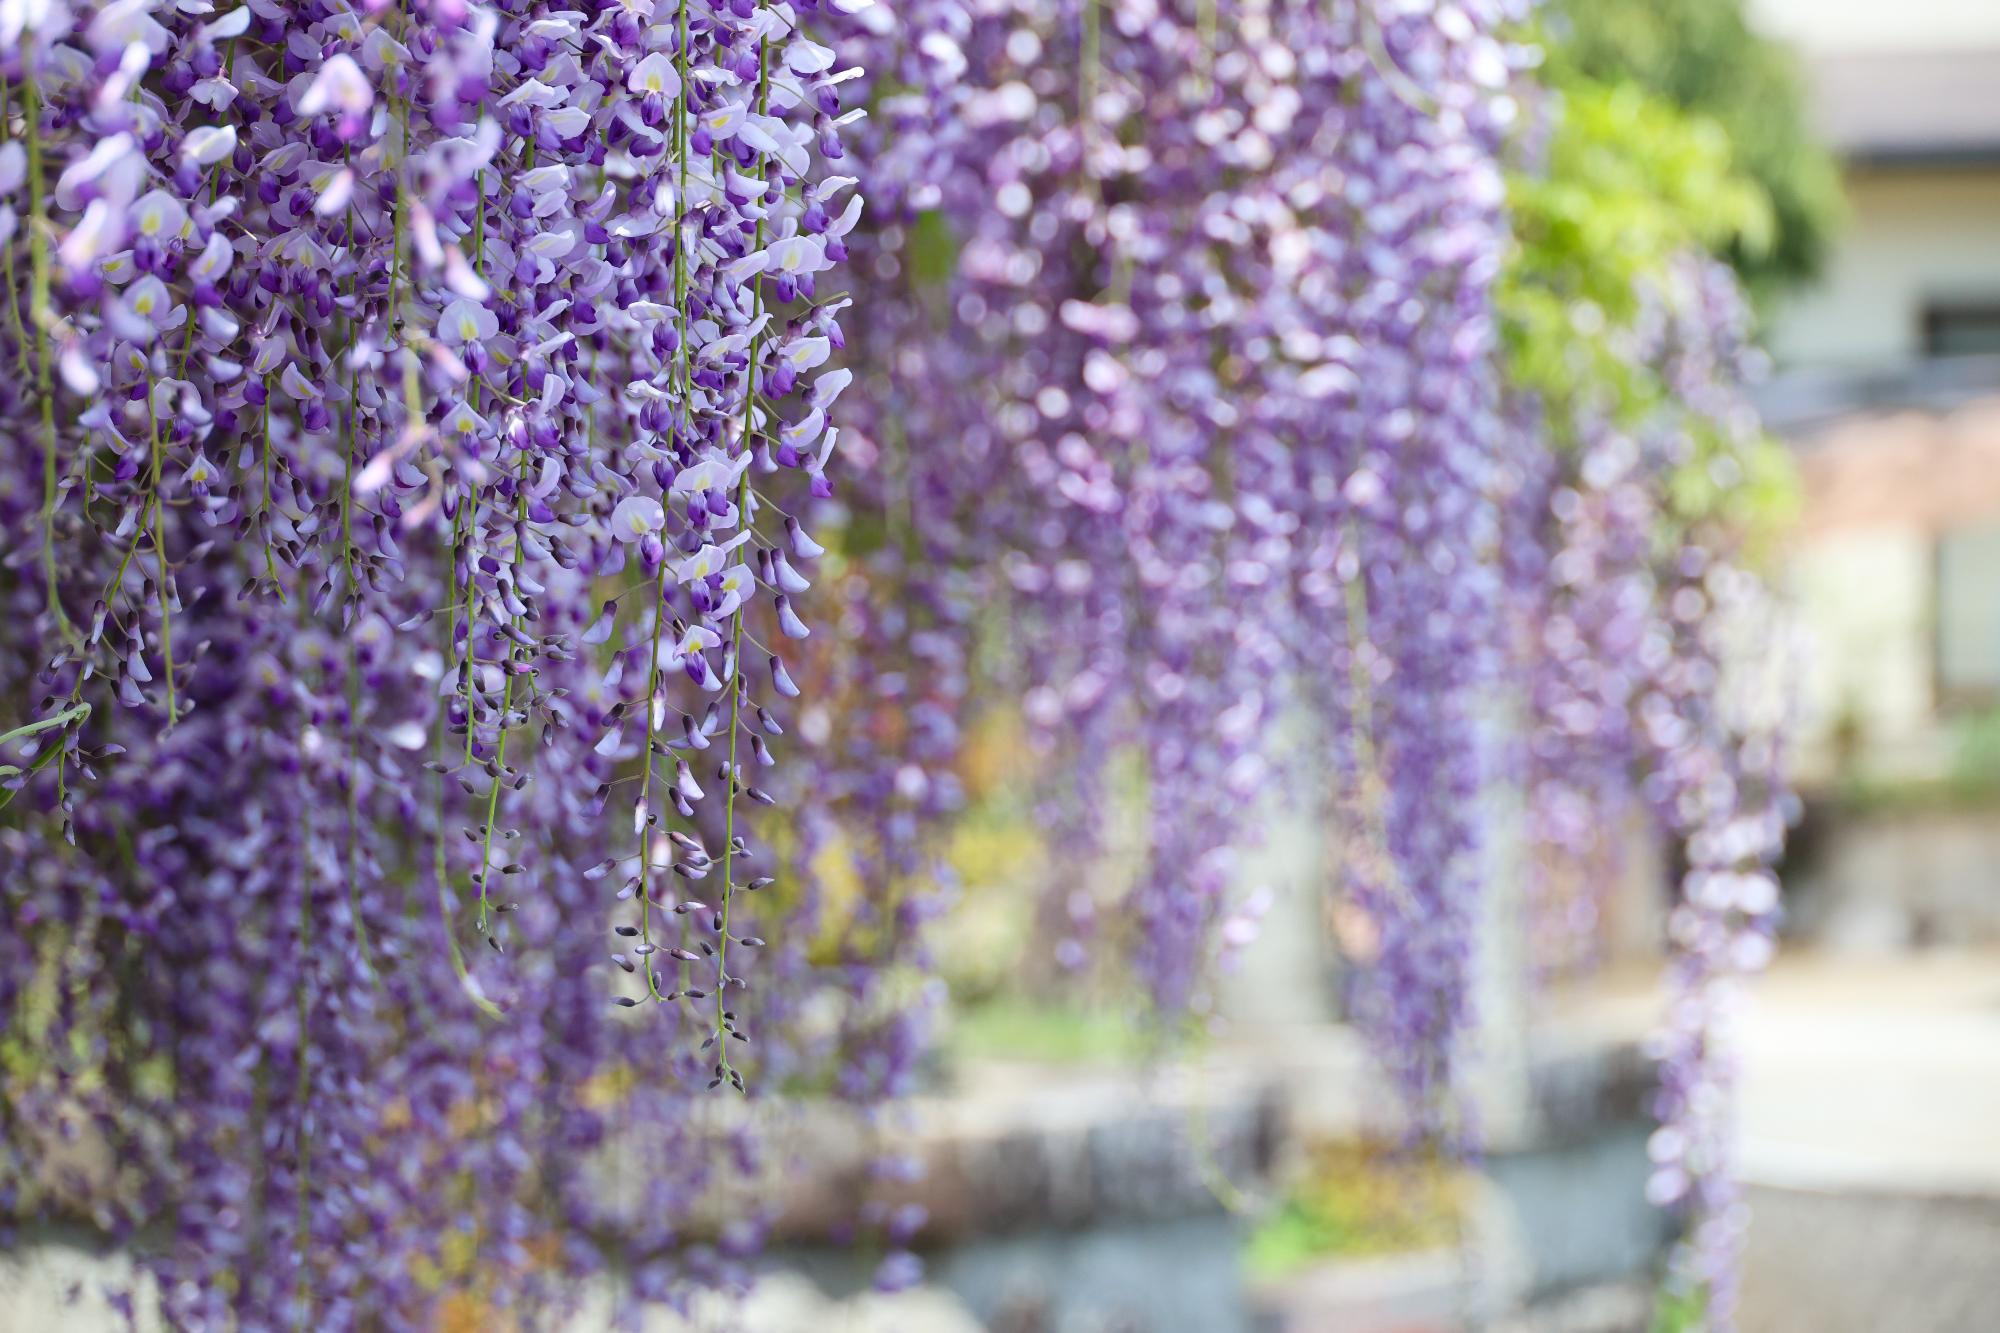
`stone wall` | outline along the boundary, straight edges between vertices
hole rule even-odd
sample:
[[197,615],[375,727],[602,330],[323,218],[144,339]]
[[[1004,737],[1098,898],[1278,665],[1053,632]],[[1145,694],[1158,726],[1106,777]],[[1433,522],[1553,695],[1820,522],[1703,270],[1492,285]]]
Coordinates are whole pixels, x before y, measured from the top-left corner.
[[1829,806],[1811,809],[1787,877],[1788,933],[1795,939],[1837,950],[1881,954],[1934,946],[1978,947],[2000,944],[2000,809],[1956,809],[1855,812]]

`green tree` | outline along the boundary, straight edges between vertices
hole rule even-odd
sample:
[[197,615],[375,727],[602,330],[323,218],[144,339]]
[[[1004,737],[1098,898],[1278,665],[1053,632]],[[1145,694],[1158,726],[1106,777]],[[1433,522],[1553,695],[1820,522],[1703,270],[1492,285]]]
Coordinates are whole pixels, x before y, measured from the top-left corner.
[[1723,249],[1758,302],[1816,275],[1843,214],[1843,196],[1837,165],[1808,128],[1802,81],[1788,48],[1755,32],[1747,21],[1742,0],[1555,0],[1543,14],[1552,59],[1577,77],[1610,87],[1630,85],[1691,116],[1713,122],[1727,139],[1732,167],[1759,188],[1767,199],[1772,224],[1766,237],[1728,240]]
[[[1838,177],[1829,157],[1807,137],[1798,86],[1780,49],[1748,32],[1737,0],[1622,0],[1556,0],[1531,36],[1545,54],[1540,83],[1552,100],[1530,116],[1509,185],[1515,247],[1496,290],[1511,384],[1541,401],[1559,435],[1586,410],[1633,422],[1674,407],[1672,391],[1652,366],[1629,353],[1646,290],[1663,287],[1677,260],[1703,251],[1732,263],[1755,299],[1809,276],[1839,219]],[[1671,482],[1673,522],[1688,525],[1720,520],[1756,540],[1790,509],[1793,487],[1789,458],[1776,442],[1729,440],[1690,421],[1698,455]]]

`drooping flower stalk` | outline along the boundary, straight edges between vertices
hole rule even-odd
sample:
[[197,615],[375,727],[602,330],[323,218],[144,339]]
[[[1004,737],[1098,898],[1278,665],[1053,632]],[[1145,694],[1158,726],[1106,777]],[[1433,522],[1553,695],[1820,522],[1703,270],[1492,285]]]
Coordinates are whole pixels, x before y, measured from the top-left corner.
[[[1167,1013],[1199,1011],[1216,946],[1248,896],[1232,867],[1279,775],[1299,772],[1274,723],[1297,700],[1317,705],[1334,756],[1355,739],[1349,663],[1366,675],[1375,773],[1334,762],[1343,782],[1380,785],[1381,834],[1399,889],[1368,898],[1390,951],[1374,962],[1369,1024],[1419,1102],[1446,1083],[1464,1023],[1474,821],[1468,794],[1483,778],[1471,696],[1494,683],[1503,626],[1490,566],[1506,459],[1486,294],[1505,242],[1498,165],[1511,73],[1498,6],[1459,7],[1450,20],[1380,16],[1363,3],[1309,11],[1251,3],[1218,17],[1201,3],[1133,9],[1025,0],[991,12],[943,2],[911,7],[899,28],[863,40],[861,63],[895,77],[863,156],[886,223],[871,240],[903,276],[901,292],[875,296],[868,343],[849,352],[868,384],[853,488],[916,494],[920,525],[939,515],[925,563],[945,563],[1006,612],[1024,711],[1048,749],[1050,823],[1085,850],[1115,752],[1139,754],[1149,808],[1149,863],[1118,912],[1068,881],[1058,888],[1062,955],[1121,915],[1134,929],[1131,958]],[[890,594],[932,575],[893,542],[868,553]],[[903,437],[928,441],[903,464],[916,479],[864,463]],[[1349,642],[1355,590],[1373,607],[1367,643]]]
[[[759,703],[739,663],[764,630],[804,633],[804,579],[759,596],[780,544],[809,549],[774,520],[825,492],[839,379],[815,374],[838,333],[838,304],[814,293],[827,270],[842,116],[832,52],[805,35],[816,5],[549,10],[441,4],[261,6],[197,15],[141,3],[0,9],[0,73],[10,91],[0,180],[7,301],[0,356],[31,371],[0,392],[12,447],[0,487],[0,525],[33,560],[0,573],[12,638],[0,674],[8,808],[0,860],[39,869],[8,880],[3,1024],[27,1024],[35,956],[125,993],[157,1017],[97,1054],[108,1078],[51,1068],[45,1095],[75,1099],[134,1167],[133,1187],[104,1199],[105,1218],[175,1217],[179,1240],[157,1262],[174,1321],[322,1328],[417,1315],[453,1291],[492,1303],[559,1301],[591,1267],[617,1262],[649,1299],[686,1266],[684,1226],[725,1162],[686,1113],[705,1019],[631,1024],[608,1002],[624,972],[647,967],[649,1004],[707,989],[653,985],[657,953],[619,954],[634,873],[647,921],[679,921],[683,970],[714,956],[717,1022],[745,1027],[748,929],[658,895],[667,871],[707,874],[706,839],[725,836],[733,881],[751,842],[732,795],[706,802],[683,758],[708,747],[726,678],[740,744],[778,727],[783,698]],[[656,795],[660,763],[688,772],[655,852],[603,812],[624,782]],[[592,1191],[593,1155],[631,1146],[653,1163],[641,1220]],[[826,969],[775,969],[765,980],[780,1011],[850,980]],[[824,1057],[774,1027],[735,1077]],[[228,1233],[252,1215],[277,1265],[246,1270]],[[642,573],[635,615],[599,614],[629,564]],[[593,1090],[636,1076],[649,1082],[616,1110]],[[54,1033],[91,1034],[87,1007],[63,1006]],[[131,1076],[171,1068],[171,1108]],[[103,904],[112,927],[85,938],[80,903]],[[533,1245],[541,1233],[615,1238],[615,1245]],[[246,1071],[258,1069],[254,1142]]]
[[[918,978],[977,682],[1007,686],[1045,758],[1038,809],[1081,867],[1123,755],[1144,775],[1146,865],[1115,898],[1067,881],[1048,915],[1066,965],[1097,935],[1119,943],[1164,1013],[1201,1015],[1214,957],[1248,920],[1236,860],[1274,796],[1333,788],[1352,902],[1373,923],[1356,1008],[1427,1134],[1456,1134],[1487,753],[1514,655],[1504,580],[1587,535],[1541,502],[1571,467],[1503,396],[1490,326],[1507,225],[1496,169],[1518,66],[1498,0],[1435,8],[922,0],[853,23],[812,3],[477,9],[448,3],[253,5],[211,18],[141,1],[73,10],[0,1],[0,78],[23,93],[0,150],[0,243],[8,297],[0,419],[32,423],[0,464],[0,528],[26,560],[0,568],[0,608],[21,636],[0,664],[8,810],[0,1023],[89,1066],[51,1065],[9,1112],[9,1181],[33,1181],[19,1124],[75,1103],[137,1168],[120,1217],[174,1216],[178,1240],[158,1264],[176,1321],[334,1327],[423,1314],[449,1293],[495,1304],[558,1303],[591,1268],[618,1264],[650,1300],[677,1274],[712,1279],[686,1233],[753,1145],[687,1113],[701,1086],[795,1080],[869,1103],[907,1086],[937,992]],[[1717,988],[1762,929],[1737,878],[1761,854],[1722,795],[1760,765],[1716,723],[1701,619],[1647,666],[1664,674],[1585,757],[1538,756],[1609,793],[1618,765],[1659,773],[1644,797],[1702,847],[1677,926],[1682,982],[1663,1110],[1691,1135],[1664,1159],[1710,1218],[1730,1216],[1705,1035]],[[1705,572],[1662,577],[1630,543],[1615,577],[1525,604],[1575,623],[1581,653],[1537,678],[1560,708],[1629,646],[1608,603],[1634,591],[1654,627]],[[843,63],[802,24],[877,71],[854,167],[881,215],[865,236],[844,175]],[[846,526],[830,559],[813,538],[847,385]],[[845,266],[870,314],[851,344],[828,275]],[[94,1024],[115,994],[150,1016],[111,1044]],[[46,1024],[28,996],[55,957],[69,986]],[[631,1197],[606,1198],[605,1155],[642,1162]],[[240,1261],[248,1216],[290,1268]],[[1320,728],[1295,749],[1277,724],[1304,705]],[[1650,501],[1665,471],[1649,453],[1638,489]],[[140,1074],[172,1068],[172,1106]],[[749,802],[782,812],[755,838]],[[438,915],[411,910],[428,874]]]
[[[1742,389],[1752,364],[1744,302],[1730,274],[1716,261],[1689,254],[1647,292],[1629,352],[1635,372],[1658,384],[1654,407],[1633,422],[1615,421],[1589,403],[1564,405],[1575,417],[1550,426],[1576,442],[1574,452],[1556,456],[1545,487],[1528,495],[1545,560],[1520,587],[1528,593],[1524,661],[1532,684],[1535,728],[1528,740],[1530,812],[1544,850],[1568,866],[1602,864],[1609,836],[1635,807],[1683,851],[1686,868],[1666,926],[1671,955],[1667,1020],[1651,1044],[1661,1071],[1649,1197],[1685,1215],[1688,1229],[1675,1255],[1675,1282],[1700,1295],[1711,1328],[1731,1327],[1744,1214],[1731,1162],[1732,1024],[1740,982],[1770,959],[1780,906],[1773,864],[1782,848],[1788,803],[1774,718],[1756,708],[1746,663],[1786,664],[1785,645],[1744,639],[1743,627],[1774,623],[1759,581],[1732,561],[1737,535],[1714,515],[1689,509],[1676,498],[1691,468],[1713,473],[1737,467],[1757,435]],[[1560,951],[1578,924],[1588,928],[1594,898],[1561,904],[1583,918],[1551,929]]]
[[[855,510],[915,538],[853,545],[875,598],[856,682],[924,670],[896,607],[938,607],[937,630],[968,657],[989,623],[1007,627],[998,675],[1045,734],[1046,821],[1072,852],[1057,893],[1055,954],[1074,961],[1084,937],[1112,929],[1164,1008],[1199,1007],[1205,970],[1246,892],[1228,871],[1228,851],[1249,841],[1265,774],[1313,787],[1330,770],[1349,897],[1367,921],[1356,1007],[1426,1132],[1460,1137],[1485,787],[1510,776],[1501,724],[1526,718],[1535,840],[1646,805],[1681,837],[1730,810],[1678,811],[1678,796],[1739,765],[1713,708],[1717,676],[1663,647],[1688,590],[1655,571],[1677,454],[1656,449],[1589,507],[1615,526],[1603,565],[1564,551],[1578,534],[1563,491],[1604,466],[1506,374],[1494,332],[1494,281],[1508,254],[1501,155],[1515,118],[1519,57],[1505,34],[1519,7],[1481,4],[1421,15],[1361,2],[1308,13],[1261,5],[1116,8],[1026,0],[989,10],[941,0],[904,7],[901,25],[854,39],[885,83],[862,155],[878,211],[863,269],[895,275],[849,357],[865,385],[848,492]],[[1675,365],[1662,400],[1740,430],[1736,320],[1716,303],[1727,279],[1711,271],[1670,338],[1633,347],[1634,359]],[[1080,888],[1095,816],[1110,804],[1107,755],[1140,756],[1152,866],[1117,907]],[[1760,939],[1769,905],[1745,917],[1684,909],[1674,938],[1679,993],[1707,994],[1720,938]],[[1678,1000],[1667,1084],[1713,1086],[1705,1000]],[[1671,707],[1706,747],[1698,764],[1648,741],[1644,680],[1672,677]],[[1314,706],[1325,736],[1317,765],[1285,752],[1269,722],[1295,697]],[[952,802],[903,808],[885,787],[858,785],[853,818],[948,818]],[[914,731],[895,752],[915,791],[940,770]],[[1703,1128],[1698,1177],[1724,1201],[1720,1138]],[[974,713],[963,689],[940,699],[947,753]],[[1552,686],[1547,651],[1556,646],[1591,706]],[[1558,606],[1524,642],[1515,612],[1524,591],[1537,607]],[[1685,532],[1673,549],[1725,550],[1729,532]],[[1669,1091],[1661,1110],[1672,1121],[1716,1099]],[[1705,593],[1690,634],[1710,633],[1715,602]]]

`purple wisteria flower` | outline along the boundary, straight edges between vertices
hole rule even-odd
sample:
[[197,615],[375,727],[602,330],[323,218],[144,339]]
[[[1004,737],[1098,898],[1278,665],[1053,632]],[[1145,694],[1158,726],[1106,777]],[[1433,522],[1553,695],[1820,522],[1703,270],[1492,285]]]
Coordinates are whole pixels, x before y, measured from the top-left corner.
[[[772,652],[807,632],[813,499],[830,491],[840,376],[823,373],[846,301],[830,285],[862,206],[852,180],[827,172],[849,119],[817,2],[665,0],[566,9],[429,0],[188,5],[7,0],[0,8],[0,390],[5,661],[0,661],[0,865],[6,866],[0,1020],[12,1030],[33,995],[66,996],[37,1024],[48,1059],[10,1110],[83,1117],[131,1168],[94,1207],[108,1224],[170,1216],[175,1237],[156,1260],[170,1319],[186,1327],[415,1327],[446,1297],[497,1307],[561,1299],[580,1275],[615,1261],[649,1299],[678,1271],[707,1281],[721,1261],[685,1243],[695,1202],[739,1169],[752,1145],[689,1114],[688,1098],[819,1057],[762,1016],[750,982],[765,926],[739,901],[775,864],[748,811],[767,802],[784,723],[815,683]],[[50,1205],[31,1140],[9,1135],[3,1190],[26,1211]],[[847,977],[794,968],[769,974],[778,1017]],[[604,1153],[644,1163],[630,1197],[606,1199]]]
[[[1031,801],[1071,870],[1042,914],[1057,961],[1112,945],[1171,1022],[1205,1014],[1214,962],[1253,914],[1237,859],[1276,800],[1323,809],[1334,831],[1347,906],[1371,923],[1354,1008],[1427,1137],[1459,1143],[1484,786],[1507,773],[1484,724],[1525,680],[1535,832],[1565,848],[1619,802],[1646,806],[1688,844],[1653,1193],[1696,1214],[1683,1265],[1728,1320],[1727,1068],[1714,1041],[1733,980],[1769,951],[1781,798],[1776,747],[1723,715],[1715,612],[1745,588],[1710,532],[1655,541],[1687,422],[1550,422],[1506,393],[1493,324],[1493,286],[1509,251],[1501,163],[1526,55],[1507,44],[1515,0],[1284,7],[1043,0],[638,0],[572,9],[438,0],[250,0],[239,7],[0,0],[0,624],[0,1023],[41,1057],[10,1089],[0,1191],[27,1213],[70,1204],[39,1170],[42,1124],[105,1138],[121,1173],[88,1204],[108,1227],[172,1220],[154,1268],[181,1327],[424,1327],[448,1301],[526,1323],[608,1267],[641,1299],[730,1275],[759,1230],[750,1211],[709,1232],[763,1152],[749,1125],[693,1109],[705,1089],[802,1086],[872,1105],[908,1087],[937,1001],[923,931],[951,891],[939,854],[984,684],[1013,700],[1042,761]],[[1740,308],[1713,268],[1663,295],[1636,356],[1704,429],[1736,430]],[[1129,890],[1099,893],[1090,857],[1121,782],[1143,802],[1144,862]],[[863,1211],[893,1247],[884,1281],[908,1280],[910,1220]]]
[[[981,657],[1043,742],[1038,814],[1068,855],[1044,919],[1056,959],[1078,964],[1096,936],[1135,966],[1165,1013],[1202,1010],[1208,966],[1253,897],[1232,866],[1276,794],[1328,806],[1347,910],[1368,922],[1353,989],[1355,1012],[1407,1096],[1417,1131],[1460,1143],[1486,786],[1526,776],[1536,841],[1551,849],[1637,805],[1679,834],[1734,826],[1726,875],[1751,874],[1757,906],[1717,907],[1709,871],[1691,881],[1674,932],[1677,993],[1665,1058],[1661,1195],[1731,1227],[1711,978],[1738,973],[1769,947],[1769,877],[1749,871],[1776,847],[1776,762],[1769,743],[1742,745],[1716,717],[1715,588],[1727,532],[1681,533],[1687,566],[1656,570],[1676,454],[1625,440],[1572,449],[1583,429],[1508,393],[1495,330],[1493,284],[1509,253],[1502,164],[1528,56],[1506,38],[1520,5],[1333,6],[1311,12],[930,0],[850,40],[888,84],[857,152],[877,219],[858,239],[863,270],[892,275],[846,356],[866,387],[851,420],[850,503],[904,535],[851,554],[868,579],[847,674],[854,694],[922,706],[923,727],[860,730],[849,817],[921,876],[927,830],[956,808],[951,756],[979,705],[965,665]],[[1724,271],[1708,265],[1632,353],[1670,408],[1742,432],[1740,322]],[[1136,758],[1147,816],[1145,870],[1121,902],[1094,890],[1090,850],[1122,756]],[[1316,754],[1287,748],[1274,723],[1304,703],[1321,726]],[[1723,1313],[1727,1245],[1695,1242]],[[1495,724],[1518,715],[1528,723],[1525,766]],[[899,781],[882,772],[882,735],[898,736]]]
[[[903,26],[857,39],[860,63],[894,78],[858,154],[881,218],[861,265],[902,274],[901,294],[878,293],[849,362],[872,379],[848,430],[862,438],[849,484],[918,532],[869,555],[889,597],[925,606],[925,647],[948,630],[969,646],[986,607],[1004,604],[1012,657],[1006,668],[1047,757],[1041,821],[1084,867],[1117,754],[1135,754],[1144,777],[1147,863],[1122,903],[1064,879],[1047,916],[1059,958],[1079,959],[1086,939],[1110,932],[1167,1015],[1200,1013],[1223,926],[1249,896],[1235,859],[1272,807],[1330,770],[1348,834],[1380,851],[1346,866],[1387,944],[1365,978],[1362,1014],[1416,1106],[1442,1122],[1465,1023],[1476,838],[1472,796],[1487,772],[1473,722],[1477,692],[1495,686],[1505,630],[1493,557],[1504,477],[1522,437],[1502,429],[1488,290],[1506,247],[1499,151],[1508,123],[1511,57],[1498,32],[1514,10],[1491,3],[1387,18],[1368,5],[1207,16],[1197,6],[1117,8],[1027,0],[985,10],[940,0],[902,9]],[[1277,722],[1305,703],[1326,723],[1317,764],[1288,749]]]

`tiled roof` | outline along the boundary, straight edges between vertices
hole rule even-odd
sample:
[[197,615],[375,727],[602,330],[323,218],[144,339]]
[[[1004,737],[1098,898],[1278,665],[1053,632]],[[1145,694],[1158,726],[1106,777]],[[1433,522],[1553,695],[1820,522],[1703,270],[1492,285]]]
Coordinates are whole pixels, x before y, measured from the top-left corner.
[[2000,518],[2000,399],[1988,399],[1945,414],[1911,411],[1853,416],[1822,428],[1796,445],[1802,488],[1801,530],[1808,537],[1834,530],[1889,524],[1936,531],[1970,522],[1992,522]]

